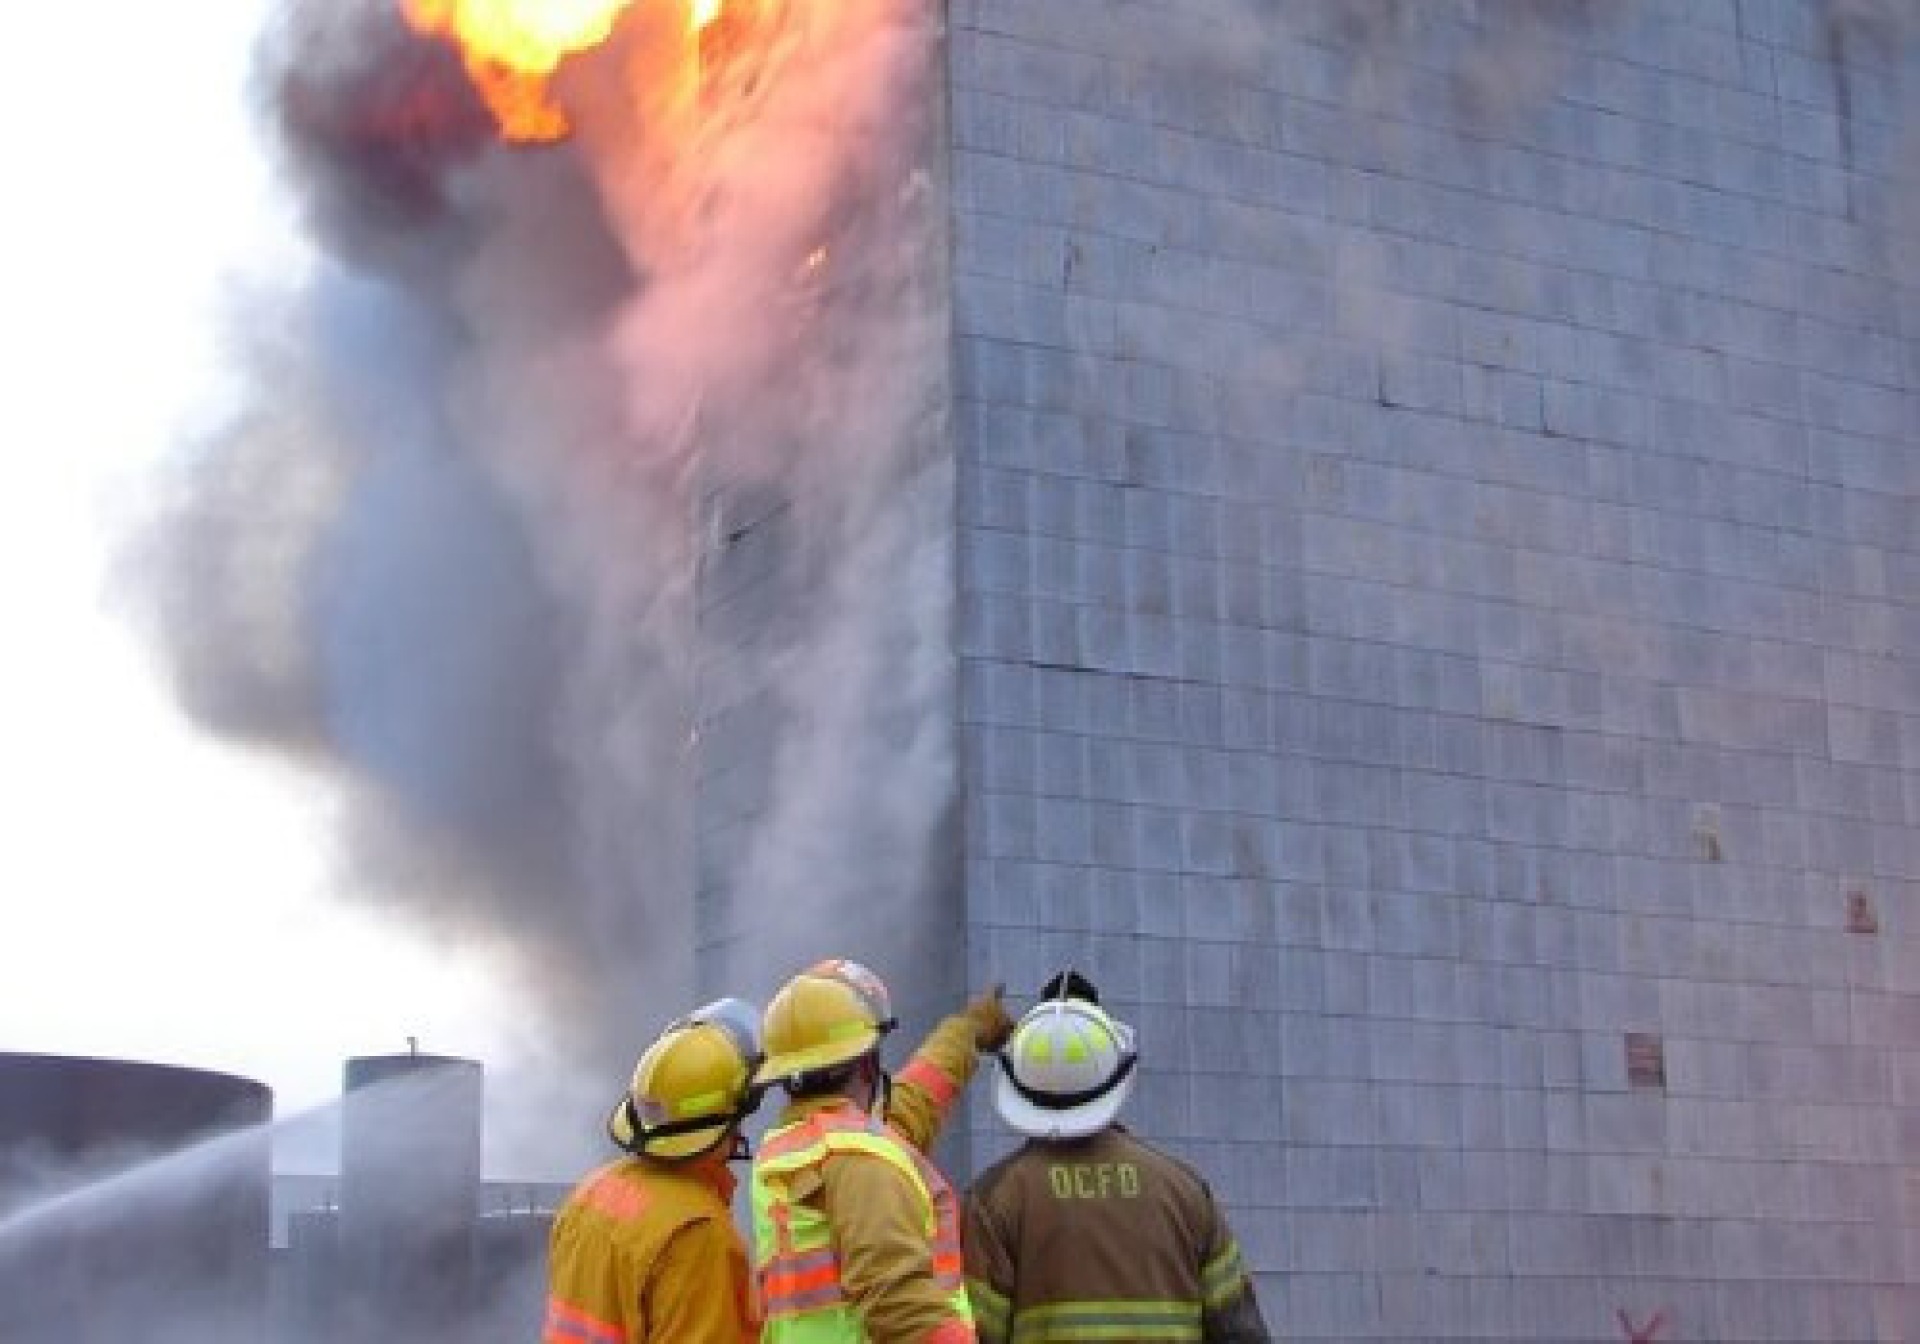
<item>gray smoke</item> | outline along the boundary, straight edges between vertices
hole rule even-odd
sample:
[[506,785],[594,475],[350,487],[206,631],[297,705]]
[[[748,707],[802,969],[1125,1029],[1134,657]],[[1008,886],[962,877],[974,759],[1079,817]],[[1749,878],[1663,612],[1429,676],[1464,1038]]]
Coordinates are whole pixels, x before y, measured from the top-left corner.
[[[236,300],[233,343],[255,375],[245,407],[222,432],[183,451],[131,568],[182,704],[211,732],[298,754],[341,796],[340,886],[416,926],[512,946],[537,1076],[519,1094],[540,1110],[503,1121],[550,1168],[590,1143],[624,1072],[654,1030],[693,1001],[696,974],[719,990],[764,995],[795,964],[849,949],[885,962],[919,950],[921,934],[822,947],[823,915],[853,896],[914,896],[932,881],[951,795],[948,544],[951,473],[941,454],[944,352],[934,240],[939,185],[925,163],[932,26],[924,6],[890,1],[740,9],[772,17],[717,26],[696,59],[676,5],[633,5],[610,43],[564,68],[556,86],[578,134],[551,148],[502,147],[453,52],[407,33],[389,0],[303,0],[286,6],[262,43],[257,87],[321,262],[299,289]],[[695,805],[728,821],[728,845],[694,863]],[[714,782],[729,767],[769,782],[744,810]],[[777,911],[750,963],[730,953],[740,924]],[[764,606],[748,621],[727,600],[743,583]]]

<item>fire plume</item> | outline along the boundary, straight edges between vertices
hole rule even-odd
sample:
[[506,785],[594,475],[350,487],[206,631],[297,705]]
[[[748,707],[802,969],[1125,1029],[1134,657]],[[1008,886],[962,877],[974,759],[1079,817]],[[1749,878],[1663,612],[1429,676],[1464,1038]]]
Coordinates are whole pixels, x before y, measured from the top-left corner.
[[[547,81],[565,59],[606,42],[623,13],[639,0],[399,0],[404,16],[417,33],[448,39],[459,49],[473,82],[486,101],[506,138],[518,141],[550,141],[565,137],[570,131],[568,119],[548,96]],[[679,0],[688,6],[690,28],[697,32],[718,18],[726,0]]]

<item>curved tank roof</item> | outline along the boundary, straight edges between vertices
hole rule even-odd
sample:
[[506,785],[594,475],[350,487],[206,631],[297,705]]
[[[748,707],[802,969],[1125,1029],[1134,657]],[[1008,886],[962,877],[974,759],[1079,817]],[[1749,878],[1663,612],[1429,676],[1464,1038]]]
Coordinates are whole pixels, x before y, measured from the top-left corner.
[[0,1339],[197,1341],[239,1344],[261,1338],[267,1301],[272,1092],[260,1082],[226,1073],[142,1061],[0,1052]]

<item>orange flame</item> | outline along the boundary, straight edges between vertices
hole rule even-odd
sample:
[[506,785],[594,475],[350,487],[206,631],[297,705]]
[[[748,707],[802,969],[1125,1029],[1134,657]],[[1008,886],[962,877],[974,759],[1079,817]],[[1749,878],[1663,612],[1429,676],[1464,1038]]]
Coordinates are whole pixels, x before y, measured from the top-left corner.
[[[408,24],[424,35],[446,37],[460,49],[471,77],[508,140],[547,141],[563,138],[571,129],[565,114],[548,98],[547,81],[564,59],[602,44],[633,0],[400,0]],[[690,28],[697,33],[718,18],[726,0],[686,0],[690,7]]]

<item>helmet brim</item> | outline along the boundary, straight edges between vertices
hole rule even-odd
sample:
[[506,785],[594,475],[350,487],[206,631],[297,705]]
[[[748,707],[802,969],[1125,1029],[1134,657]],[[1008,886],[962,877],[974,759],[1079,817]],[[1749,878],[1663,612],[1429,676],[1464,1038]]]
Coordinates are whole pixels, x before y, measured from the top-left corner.
[[995,1107],[1003,1121],[1020,1134],[1038,1139],[1069,1139],[1085,1137],[1102,1131],[1116,1120],[1133,1088],[1134,1076],[1131,1071],[1109,1092],[1091,1101],[1069,1108],[1052,1108],[1039,1106],[1017,1091],[1004,1067],[996,1072],[993,1097]]
[[627,1099],[623,1098],[615,1107],[607,1122],[608,1133],[618,1146],[637,1156],[663,1160],[681,1160],[701,1155],[715,1146],[735,1122],[724,1117],[716,1119],[712,1126],[648,1140],[636,1129]]
[[868,1028],[845,1039],[772,1056],[763,1061],[752,1077],[752,1085],[763,1087],[801,1075],[850,1064],[875,1050],[883,1034],[878,1028]]

